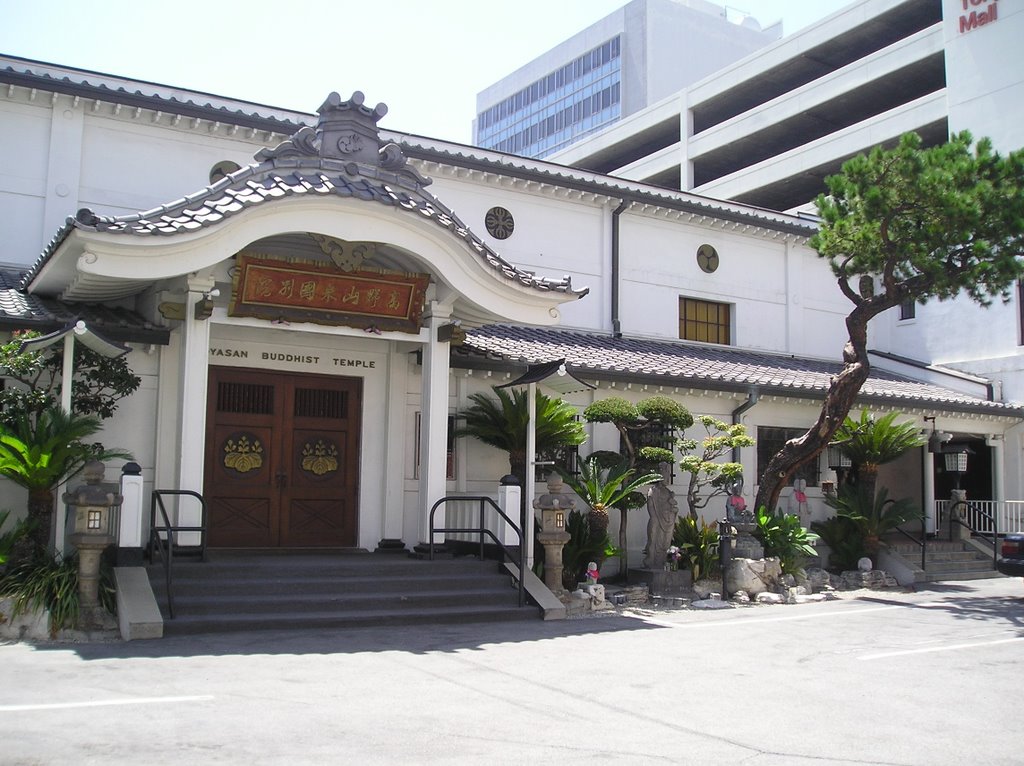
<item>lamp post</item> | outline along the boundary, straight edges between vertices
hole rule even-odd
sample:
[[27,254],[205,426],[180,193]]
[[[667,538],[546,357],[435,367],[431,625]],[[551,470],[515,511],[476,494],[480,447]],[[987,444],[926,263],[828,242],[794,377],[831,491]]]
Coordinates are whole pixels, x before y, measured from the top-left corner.
[[954,487],[956,491],[960,491],[960,487],[961,477],[967,472],[969,448],[964,445],[949,445],[943,450],[944,464],[945,470],[953,475],[954,479]]
[[541,511],[541,531],[536,538],[545,548],[544,573],[545,584],[554,594],[562,594],[564,590],[562,579],[563,570],[562,553],[563,547],[572,538],[566,529],[567,514],[574,508],[574,501],[571,496],[565,489],[561,477],[556,473],[552,473],[547,484],[548,492],[535,501],[534,506]]
[[79,625],[86,629],[113,627],[113,621],[99,603],[100,557],[104,550],[116,541],[111,510],[121,502],[121,496],[107,491],[101,485],[105,470],[102,462],[92,461],[85,466],[83,473],[86,483],[64,494],[64,500],[74,512],[74,532],[69,537],[70,542],[77,548],[79,559],[78,585],[79,597]]

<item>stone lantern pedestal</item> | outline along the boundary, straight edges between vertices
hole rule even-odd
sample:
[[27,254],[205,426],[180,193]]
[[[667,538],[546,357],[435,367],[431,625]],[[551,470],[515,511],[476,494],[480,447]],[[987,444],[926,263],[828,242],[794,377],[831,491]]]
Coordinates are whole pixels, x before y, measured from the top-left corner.
[[86,483],[64,494],[64,499],[74,517],[74,533],[69,536],[69,541],[77,548],[79,559],[78,586],[79,600],[79,627],[86,630],[117,628],[113,617],[101,606],[99,598],[100,559],[104,550],[117,541],[113,530],[112,509],[121,503],[120,495],[109,492],[101,486],[104,476],[104,465],[98,461],[88,463],[82,473]]
[[534,507],[541,511],[541,531],[536,538],[544,547],[545,552],[544,565],[544,581],[549,590],[558,596],[566,592],[562,581],[563,571],[562,550],[572,537],[565,529],[568,514],[574,507],[575,502],[570,494],[566,492],[561,477],[556,473],[552,473],[547,482],[548,492],[535,501]]

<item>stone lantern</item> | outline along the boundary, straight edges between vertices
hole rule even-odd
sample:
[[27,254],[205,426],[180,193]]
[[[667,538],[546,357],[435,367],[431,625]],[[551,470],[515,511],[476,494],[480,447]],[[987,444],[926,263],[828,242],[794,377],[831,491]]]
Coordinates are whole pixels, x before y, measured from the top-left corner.
[[569,512],[574,508],[575,501],[565,489],[563,481],[557,473],[552,473],[548,479],[547,486],[548,492],[535,501],[534,507],[541,511],[541,531],[536,538],[545,548],[544,571],[545,585],[555,594],[563,593],[562,575],[563,571],[562,548],[572,537],[566,530],[566,523]]
[[79,559],[79,573],[80,625],[85,628],[104,628],[113,626],[112,620],[99,603],[99,575],[101,554],[108,547],[116,542],[114,531],[113,508],[121,504],[121,496],[110,492],[101,486],[105,471],[103,463],[92,461],[85,466],[83,473],[84,484],[66,493],[63,498],[74,515],[74,532],[68,538],[78,551]]

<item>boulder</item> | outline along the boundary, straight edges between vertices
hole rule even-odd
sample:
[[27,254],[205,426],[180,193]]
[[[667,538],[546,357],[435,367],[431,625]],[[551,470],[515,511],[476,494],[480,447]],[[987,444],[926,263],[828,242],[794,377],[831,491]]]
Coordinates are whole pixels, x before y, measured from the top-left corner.
[[753,596],[766,591],[774,591],[778,589],[782,575],[780,562],[778,558],[755,559],[733,558],[728,565],[726,575],[726,582],[729,593],[733,593],[742,590]]
[[721,588],[721,580],[713,580],[703,579],[693,583],[692,590],[698,599],[706,599],[712,596],[712,594],[720,594]]

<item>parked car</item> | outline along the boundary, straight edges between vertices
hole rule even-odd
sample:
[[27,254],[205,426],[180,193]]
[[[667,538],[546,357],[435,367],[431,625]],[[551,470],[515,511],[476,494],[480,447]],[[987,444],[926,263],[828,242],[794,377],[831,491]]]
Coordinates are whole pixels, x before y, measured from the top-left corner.
[[1010,576],[1024,576],[1024,534],[1006,535],[1002,543],[1000,552],[1001,556],[997,561],[996,568],[1003,574]]

